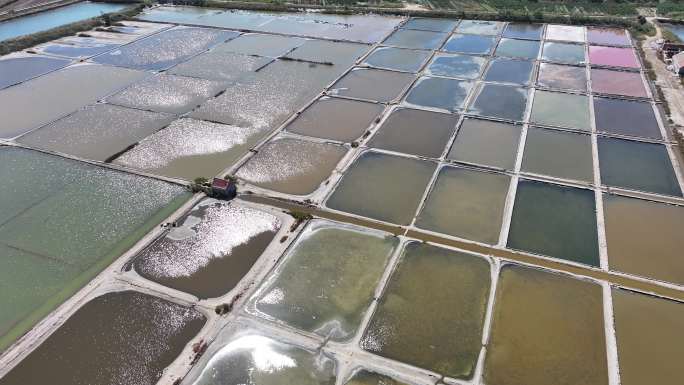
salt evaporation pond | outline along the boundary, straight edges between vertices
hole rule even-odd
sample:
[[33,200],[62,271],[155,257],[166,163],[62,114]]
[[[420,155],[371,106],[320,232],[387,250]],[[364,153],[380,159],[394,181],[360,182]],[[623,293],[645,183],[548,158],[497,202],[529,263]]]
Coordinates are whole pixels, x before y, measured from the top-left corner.
[[237,324],[232,328],[224,329],[196,367],[190,374],[190,385],[223,385],[246,384],[260,385],[279,384],[318,385],[334,385],[336,381],[336,364],[335,360],[311,348],[297,346],[272,338],[257,330],[251,329],[249,325]]
[[442,110],[452,112],[462,109],[469,93],[473,86],[473,82],[461,80],[436,77],[421,77],[409,91],[406,96],[405,100],[407,104]]
[[202,176],[206,177],[217,176],[226,168],[236,163],[262,136],[263,132],[257,129],[238,127],[187,118],[183,118],[175,121],[166,127],[143,139],[130,149],[113,160],[114,164],[135,168],[160,175],[191,180]]
[[130,291],[124,291],[105,294],[91,300],[79,309],[62,325],[4,377],[0,379],[2,385],[49,383],[86,385],[92,384],[111,385],[121,384],[144,385],[157,383],[167,365],[171,364],[190,340],[200,331],[207,319],[197,310],[142,293]]
[[604,194],[603,198],[604,204],[605,227],[608,251],[608,261],[611,269],[637,275],[680,284],[684,284],[684,262],[681,257],[681,252],[684,242],[678,231],[684,223],[684,207],[634,198]]
[[508,238],[508,247],[529,251],[558,258],[587,264],[595,266],[599,266],[599,257],[594,196],[593,191],[528,180],[521,180],[518,184]]
[[[539,72],[537,82],[538,85],[545,88],[552,88],[570,90],[586,91],[587,86],[587,79],[586,68],[582,67],[555,64],[551,63],[541,63],[539,66]],[[592,87],[596,86],[592,70]]]
[[651,104],[647,102],[633,101],[619,99],[603,98],[594,98],[594,109],[596,125],[597,130],[614,134],[658,139],[662,138],[659,125],[653,108]]
[[[0,320],[0,346],[4,347],[76,291],[188,198],[190,194],[183,187],[155,180],[93,166],[29,150],[6,147],[0,149],[2,179],[7,182],[2,185],[1,202],[5,209],[0,219],[0,244],[8,257],[1,260],[9,265],[0,270],[9,274],[3,281],[2,308],[13,311],[3,311]],[[131,193],[130,185],[135,185],[140,193]]]
[[18,139],[20,143],[35,147],[68,154],[88,159],[103,161],[107,160],[167,125],[174,119],[172,115],[122,107],[106,104],[94,104],[86,107],[66,117],[23,136]]
[[647,98],[648,94],[645,87],[643,78],[640,73],[625,71],[616,71],[607,69],[591,68],[592,91],[600,93],[618,95],[632,97]]
[[[410,158],[388,155],[372,151],[368,151],[363,153],[347,171],[333,193],[328,199],[326,205],[331,208],[355,214],[402,225],[409,224],[414,215],[424,191],[428,184],[437,165],[431,162]],[[404,182],[406,178],[412,181],[412,188],[406,190]],[[360,191],[364,192],[361,200],[358,195]]]
[[440,47],[448,35],[444,33],[419,30],[399,29],[386,39],[383,44],[402,48],[419,49],[436,49]]
[[459,117],[457,115],[400,107],[392,111],[372,138],[368,143],[369,146],[386,150],[427,157],[437,158],[441,157],[446,144],[454,132]]
[[412,82],[415,76],[409,74],[391,71],[375,69],[360,69],[358,68],[353,70],[333,85],[332,92],[336,95],[386,103],[397,99]]
[[505,202],[510,182],[510,177],[503,174],[477,171],[463,168],[449,167],[443,167],[440,171],[438,176],[425,204],[416,220],[416,226],[426,229],[467,239],[490,244],[497,244],[502,221]]
[[456,54],[436,53],[427,69],[427,72],[432,75],[468,79],[475,79],[479,77],[486,62],[484,58],[475,56]]
[[482,344],[482,331],[490,284],[489,262],[482,258],[412,241],[405,246],[400,260],[361,341],[362,348],[380,355],[434,371],[450,377],[468,379],[472,377]]
[[508,123],[479,119],[466,118],[458,130],[453,146],[447,155],[448,159],[461,162],[477,164],[510,170],[514,168],[521,130],[521,126]]
[[323,97],[315,102],[305,110],[292,122],[286,127],[287,131],[298,134],[350,143],[362,136],[376,119],[383,112],[383,106],[378,104],[339,98]]
[[451,32],[459,21],[444,19],[437,18],[433,18],[411,17],[401,28],[407,29],[411,29],[428,31],[441,32]]
[[99,17],[104,13],[110,13],[122,10],[128,6],[127,4],[116,4],[85,1],[26,16],[13,19],[0,23],[0,41],[44,31],[64,25],[95,17]]
[[533,61],[521,60],[516,60],[505,58],[497,58],[491,60],[484,77],[484,81],[510,83],[522,85],[529,85],[534,65]]
[[225,90],[229,85],[225,82],[170,75],[160,75],[143,80],[108,98],[106,102],[126,107],[175,114],[182,114],[190,111],[217,94]]
[[523,120],[527,102],[527,90],[521,87],[497,84],[490,84],[482,83],[476,92],[476,98],[469,108],[470,112],[478,115],[503,119],[519,121]]
[[612,289],[613,297],[615,324],[618,354],[620,361],[620,374],[621,384],[628,385],[635,385],[647,383],[666,383],[679,376],[681,358],[684,353],[684,340],[681,335],[681,321],[684,316],[684,304],[666,299],[654,297],[618,289]]
[[258,292],[253,306],[256,313],[302,330],[338,341],[348,340],[355,334],[373,298],[374,293],[391,254],[398,243],[398,239],[387,234],[376,232],[366,232],[361,228],[339,225],[322,220],[311,223],[271,277]]
[[539,41],[510,39],[504,38],[500,40],[500,41],[495,51],[495,55],[498,56],[509,57],[514,58],[529,59],[533,60],[537,58],[540,50],[540,45]]
[[422,50],[415,50],[391,47],[379,47],[372,52],[366,59],[364,63],[370,66],[378,68],[417,73],[430,56],[430,52]]
[[283,137],[270,142],[251,158],[237,171],[236,176],[261,187],[288,194],[301,195],[307,195],[316,191],[319,187],[330,175],[342,158],[347,152],[347,148],[335,144],[312,142],[293,138]]
[[491,334],[485,362],[484,380],[487,384],[532,385],[546,385],[551,377],[554,384],[567,385],[582,383],[600,385],[608,385],[608,366],[606,362],[606,347],[604,331],[602,288],[597,284],[517,265],[505,265],[501,270],[496,295]]
[[132,265],[136,272],[147,278],[163,285],[187,292],[202,298],[220,297],[232,290],[249,271],[274,238],[281,225],[280,220],[273,214],[234,202],[228,203],[211,199],[205,199],[199,203],[173,228],[138,255]]
[[20,54],[7,55],[7,56],[0,58],[0,89],[17,84],[52,71],[63,68],[71,63],[71,60],[39,55]]
[[561,178],[579,180],[589,183],[593,182],[593,169],[591,139],[589,135],[579,134],[565,131],[544,129],[536,127],[528,127],[525,149],[523,157],[522,170],[528,172]]
[[564,93],[545,91],[536,91],[535,93],[530,120],[535,123],[566,128],[572,128],[589,131],[591,130],[590,120],[589,99],[586,95]]
[[517,39],[540,40],[542,36],[544,28],[543,24],[532,24],[512,23],[508,23],[505,30],[504,29],[503,37]]
[[[83,106],[93,103],[99,99],[149,75],[144,72],[128,69],[90,64],[83,64],[68,67],[31,80],[10,88],[0,91],[0,113],[3,117],[3,123],[0,129],[0,138],[12,138],[71,113]],[[78,83],[78,87],[73,86]]]

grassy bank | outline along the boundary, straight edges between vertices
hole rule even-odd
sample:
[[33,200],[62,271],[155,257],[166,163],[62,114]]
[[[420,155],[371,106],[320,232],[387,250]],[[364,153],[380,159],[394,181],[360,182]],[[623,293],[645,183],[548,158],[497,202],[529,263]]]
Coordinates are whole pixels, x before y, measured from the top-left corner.
[[0,44],[0,55],[4,55],[13,52],[22,50],[63,37],[72,35],[111,23],[129,19],[138,14],[144,6],[141,4],[135,4],[119,12],[111,13],[97,17],[80,21],[37,33],[3,41]]

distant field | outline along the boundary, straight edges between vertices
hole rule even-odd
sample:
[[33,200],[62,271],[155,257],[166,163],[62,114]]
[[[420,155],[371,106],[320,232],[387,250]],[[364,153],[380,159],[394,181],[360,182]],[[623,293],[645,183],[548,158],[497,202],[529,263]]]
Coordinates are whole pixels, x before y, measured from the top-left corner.
[[637,8],[650,5],[649,3],[623,2],[565,1],[540,1],[518,0],[488,0],[484,1],[464,0],[425,0],[426,4],[435,9],[455,9],[474,12],[484,12],[488,11],[493,12],[504,10],[517,11],[525,11],[529,13],[539,12],[557,14],[613,15],[620,15],[624,16],[637,15]]

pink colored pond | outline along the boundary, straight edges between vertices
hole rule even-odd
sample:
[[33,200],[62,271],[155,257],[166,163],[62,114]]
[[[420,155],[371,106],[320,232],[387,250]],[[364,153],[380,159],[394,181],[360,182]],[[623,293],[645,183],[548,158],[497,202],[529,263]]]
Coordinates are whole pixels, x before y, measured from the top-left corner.
[[631,45],[631,40],[624,29],[593,27],[589,27],[587,34],[588,40],[591,45],[599,45],[622,46],[627,46]]
[[631,68],[640,68],[639,62],[632,48],[621,48],[597,46],[589,46],[589,60],[592,65],[596,65]]
[[641,74],[637,72],[617,71],[605,69],[592,68],[591,72],[592,90],[599,93],[617,95],[636,97],[648,97]]

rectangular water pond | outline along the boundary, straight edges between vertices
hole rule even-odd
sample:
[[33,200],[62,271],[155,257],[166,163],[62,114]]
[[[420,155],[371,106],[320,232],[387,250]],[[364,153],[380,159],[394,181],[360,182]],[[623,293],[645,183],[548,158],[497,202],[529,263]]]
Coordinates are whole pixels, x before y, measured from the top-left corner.
[[482,344],[482,332],[490,286],[490,266],[488,260],[473,255],[415,242],[411,242],[405,245],[401,258],[378,304],[377,308],[361,341],[361,347],[368,351],[455,378],[468,379],[472,377]]
[[446,38],[447,38],[448,34],[444,33],[420,30],[398,29],[383,42],[384,45],[395,46],[395,47],[415,49],[439,49]]
[[485,55],[491,53],[496,43],[496,39],[491,36],[473,35],[453,34],[445,44],[442,49],[447,52],[463,53],[470,54],[478,54]]
[[148,295],[131,291],[125,291],[105,294],[89,301],[72,315],[52,334],[4,377],[0,379],[1,385],[50,384],[99,384],[103,385],[132,384],[136,385],[153,384],[159,380],[165,368],[171,364],[195,335],[200,331],[207,319],[197,310]]
[[495,58],[490,61],[484,77],[484,81],[510,83],[522,85],[529,85],[531,76],[534,68],[534,62],[526,60],[519,60],[504,58]]
[[486,117],[491,117],[510,120],[521,121],[523,120],[526,108],[528,95],[527,89],[521,87],[497,84],[481,84],[477,91],[475,101],[470,104],[469,112]]
[[7,89],[0,91],[0,114],[3,120],[0,130],[0,138],[11,138],[19,135],[64,116],[76,110],[147,76],[144,72],[120,68],[114,68],[107,66],[85,64],[72,66],[59,70]]
[[606,360],[606,346],[604,330],[602,288],[597,284],[530,268],[506,264],[501,270],[496,295],[491,334],[485,362],[484,381],[488,384],[529,385],[548,385],[551,377],[555,385],[575,385],[579,384],[608,385],[608,366]]
[[585,27],[581,26],[559,25],[547,25],[545,40],[549,40],[566,41],[582,43],[586,41],[585,34]]
[[372,67],[392,70],[410,72],[414,73],[419,71],[430,56],[430,51],[389,47],[378,47],[365,59],[364,64]]
[[522,39],[535,40],[540,40],[544,30],[544,24],[535,24],[513,23],[508,23],[505,30],[504,29],[503,37],[508,38]]
[[[406,225],[410,223],[417,209],[425,189],[429,182],[437,164],[427,161],[389,155],[371,151],[366,151],[351,165],[326,203],[327,207],[355,214],[402,225]],[[406,180],[411,180],[411,188],[406,188]],[[363,197],[358,195],[363,190]]]
[[327,41],[323,40],[307,40],[302,44],[284,56],[289,59],[306,61],[316,63],[329,63],[344,67],[352,66],[358,59],[369,51],[370,47],[369,45],[355,43]]
[[314,348],[303,348],[265,336],[263,332],[254,329],[249,326],[239,323],[231,328],[224,329],[189,375],[189,383],[196,385],[234,385],[239,384],[262,385],[285,384],[308,385],[336,385],[336,361]]
[[181,76],[167,75],[162,74],[144,80],[107,99],[107,102],[127,107],[176,114],[182,114],[188,112],[201,104],[206,100],[227,88],[226,82],[208,80]]
[[470,34],[491,35],[498,35],[504,27],[505,23],[496,21],[474,20],[462,20],[458,25],[455,32],[462,33]]
[[528,180],[520,180],[518,184],[507,243],[508,247],[599,267],[599,254],[594,195],[593,191]]
[[[0,259],[3,287],[0,297],[0,308],[5,309],[0,314],[0,349],[5,347],[82,286],[119,256],[148,231],[164,219],[191,195],[182,187],[147,178],[106,169],[25,149],[0,147],[0,177],[7,182],[0,186],[0,244],[3,255]],[[145,193],[132,192],[129,186],[134,186]]]
[[473,85],[473,82],[455,79],[451,79],[438,77],[421,77],[408,92],[405,101],[412,105],[438,109],[453,112],[462,108]]
[[292,61],[276,60],[258,71],[235,82],[221,95],[208,101],[189,115],[190,117],[242,127],[262,129],[274,129],[284,121],[293,113],[308,102],[347,68],[333,65],[320,65],[309,63]]
[[597,27],[588,27],[587,32],[588,42],[592,45],[624,46],[631,46],[631,40],[625,29]]
[[590,131],[591,127],[590,119],[589,98],[585,95],[544,91],[539,90],[535,92],[530,121],[539,124]]
[[684,260],[681,256],[681,251],[684,246],[684,238],[679,234],[684,225],[684,207],[634,198],[605,194],[603,198],[605,227],[608,251],[608,261],[611,269],[654,279],[680,284],[684,284]]
[[397,108],[391,112],[368,144],[372,147],[426,157],[440,158],[456,127],[459,117],[458,115],[406,108]]
[[331,94],[386,103],[397,99],[412,82],[414,79],[414,75],[404,73],[374,69],[355,68],[334,84],[331,90]]
[[546,61],[567,64],[580,65],[586,63],[585,54],[585,48],[583,45],[562,43],[548,41],[544,43],[542,53],[542,59]]
[[607,69],[591,68],[592,91],[599,93],[646,98],[648,94],[645,87],[643,79],[640,73],[625,71],[616,71]]
[[218,81],[232,81],[240,78],[255,71],[271,62],[273,59],[266,57],[254,56],[214,50],[199,55],[172,68],[168,73],[175,75],[186,76]]
[[521,126],[512,124],[487,120],[466,118],[457,132],[456,138],[447,158],[452,160],[489,166],[510,170],[514,168],[521,130]]
[[493,173],[446,166],[441,169],[434,185],[428,196],[425,204],[416,220],[416,226],[429,230],[489,244],[497,244],[500,234],[505,202],[510,182],[510,177],[504,174]]
[[680,377],[681,363],[681,358],[684,354],[684,339],[681,333],[682,320],[684,319],[684,304],[670,300],[613,288],[613,301],[616,337],[620,369],[620,384],[625,385],[631,385],[667,383]]
[[589,62],[594,65],[629,68],[634,69],[639,69],[641,66],[634,50],[630,48],[606,47],[600,46],[589,46]]
[[38,55],[15,54],[5,56],[0,59],[0,89],[20,83],[43,74],[60,69],[70,64],[71,60]]
[[142,251],[133,262],[133,269],[144,277],[169,287],[190,293],[200,298],[212,298],[221,296],[233,289],[250,269],[275,236],[280,227],[280,220],[272,214],[243,205],[234,201],[229,203],[212,199],[205,199],[199,203],[168,232]]
[[401,28],[408,29],[421,30],[439,32],[451,32],[457,24],[459,22],[457,20],[453,20],[437,18],[411,17]]
[[301,195],[307,195],[315,192],[330,175],[347,151],[345,147],[333,144],[313,142],[286,137],[281,137],[272,140],[264,146],[237,171],[236,176],[258,186],[288,194]]
[[[572,66],[547,63],[540,63],[537,84],[542,87],[549,88],[564,89],[573,90],[586,91],[587,87],[587,76],[585,67]],[[592,87],[594,86],[593,79],[593,71],[592,74]]]
[[530,40],[523,40],[502,38],[499,43],[494,54],[498,56],[533,60],[538,58],[540,48],[540,44],[538,41]]
[[183,118],[173,122],[166,127],[145,138],[130,149],[113,160],[114,164],[140,169],[155,174],[191,180],[201,176],[208,177],[216,176],[221,172],[234,164],[244,155],[266,134],[261,130],[231,126],[187,118]]
[[682,192],[667,151],[666,147],[659,144],[639,142],[619,139],[599,137],[598,142],[599,161],[602,183],[608,185],[667,195],[682,196]]
[[427,69],[427,73],[433,75],[469,79],[478,79],[487,60],[484,58],[476,56],[456,54],[436,53]]
[[662,138],[661,131],[652,106],[650,102],[645,102],[606,98],[594,98],[594,111],[597,131],[601,131],[614,134],[658,139]]
[[95,160],[105,161],[169,124],[176,117],[172,115],[139,110],[107,104],[94,104],[86,107],[62,119],[22,136],[18,141],[27,145]]
[[91,18],[97,17],[104,13],[110,13],[122,10],[128,6],[127,4],[116,4],[85,1],[33,14],[4,21],[0,25],[0,41],[14,38],[47,30],[68,24]]
[[305,110],[293,121],[287,125],[286,130],[297,134],[346,142],[352,142],[362,136],[385,108],[380,104],[337,98],[322,97],[315,102]]
[[163,70],[168,68],[206,50],[215,45],[238,36],[237,32],[212,29],[194,28],[179,26],[138,41],[92,59],[94,62],[143,70]]
[[281,264],[255,296],[253,307],[256,313],[271,319],[276,319],[296,328],[337,341],[345,341],[354,336],[373,298],[375,291],[388,261],[398,242],[398,238],[383,233],[373,232],[356,227],[339,225],[323,221],[316,221],[311,223],[290,250]]
[[593,167],[591,141],[590,135],[579,134],[556,130],[552,130],[529,126],[527,134],[522,166],[523,171],[563,178],[578,180],[589,183],[593,183]]
[[225,43],[217,45],[211,52],[220,53],[234,53],[253,56],[259,56],[277,58],[282,56],[304,44],[306,40],[299,38],[286,36],[259,34],[243,34]]

